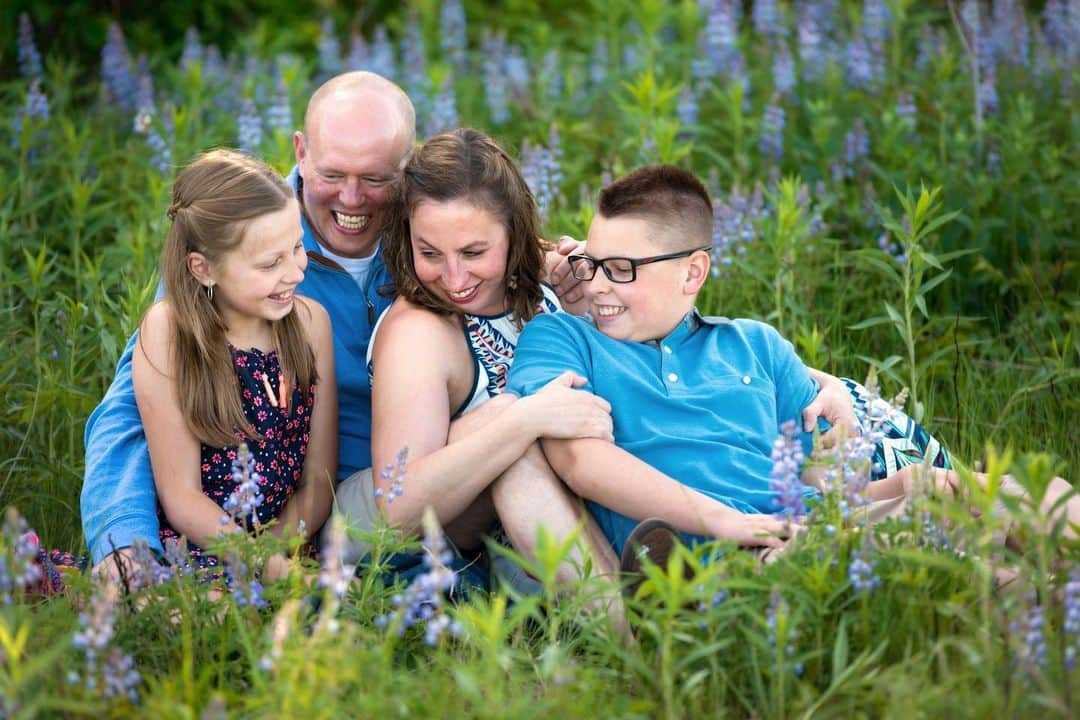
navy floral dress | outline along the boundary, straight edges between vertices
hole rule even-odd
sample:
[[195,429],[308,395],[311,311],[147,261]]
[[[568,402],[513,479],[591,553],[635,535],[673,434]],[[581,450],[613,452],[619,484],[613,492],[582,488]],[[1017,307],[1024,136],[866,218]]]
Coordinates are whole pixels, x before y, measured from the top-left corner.
[[[262,524],[279,516],[301,481],[304,459],[308,445],[311,415],[315,388],[311,388],[306,403],[298,388],[293,387],[287,408],[277,407],[270,399],[262,381],[266,377],[276,397],[280,395],[280,365],[276,351],[242,350],[229,345],[247,419],[264,439],[260,440],[246,439],[241,433],[237,434],[238,444],[225,447],[201,446],[201,476],[203,493],[222,508],[237,485],[232,464],[238,458],[239,443],[246,440],[252,459],[253,470],[261,477],[258,483],[263,499],[253,514]],[[217,567],[218,559],[190,541],[187,547],[193,562],[202,568]],[[179,534],[169,525],[159,503],[160,538],[164,547],[167,540],[178,538]]]

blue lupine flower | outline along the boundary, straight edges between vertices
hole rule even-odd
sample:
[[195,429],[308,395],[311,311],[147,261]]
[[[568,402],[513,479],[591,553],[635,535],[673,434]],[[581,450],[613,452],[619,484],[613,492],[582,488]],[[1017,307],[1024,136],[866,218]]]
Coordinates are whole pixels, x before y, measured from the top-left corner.
[[914,120],[917,116],[917,110],[912,93],[904,91],[900,93],[897,98],[896,107],[895,111],[898,118]]
[[342,69],[341,47],[332,18],[326,16],[321,23],[319,40],[317,44],[318,54],[319,77],[325,80],[341,73]]
[[999,63],[1004,62],[1014,65],[1027,67],[1030,61],[1029,48],[1029,36],[1027,20],[1023,10],[1012,0],[997,0],[993,6],[993,20],[990,28],[989,41],[995,62]]
[[766,159],[776,162],[782,159],[784,152],[785,111],[779,102],[778,96],[774,96],[764,111],[759,142],[759,150]]
[[804,501],[806,488],[800,478],[803,462],[805,458],[800,439],[800,430],[792,419],[781,424],[781,432],[774,442],[771,457],[773,467],[770,476],[770,488],[774,495],[773,504],[780,507],[779,514],[785,518],[796,521],[806,515],[807,509]]
[[198,30],[194,26],[186,28],[184,44],[180,62],[180,69],[185,72],[192,67],[203,63],[204,50]]
[[608,77],[608,68],[610,61],[606,40],[602,37],[597,38],[592,50],[590,58],[589,75],[590,81],[593,87],[601,87],[606,85]]
[[521,173],[535,198],[541,219],[546,222],[550,208],[558,196],[562,180],[561,155],[557,132],[553,125],[550,133],[548,146],[533,144],[526,140],[522,148]]
[[431,111],[426,124],[426,132],[430,136],[458,127],[459,121],[456,98],[454,90],[453,80],[450,74],[446,74],[442,82],[439,91],[433,101]]
[[906,264],[907,256],[900,245],[892,239],[888,231],[883,231],[879,236],[877,240],[877,246],[881,251],[886,253],[891,256],[898,265],[902,265]]
[[860,595],[871,592],[881,585],[881,579],[874,574],[875,563],[867,558],[869,550],[865,548],[852,553],[848,571],[848,578],[855,592]]
[[164,540],[164,558],[174,578],[178,578],[182,576],[191,576],[197,567],[187,550],[186,543],[179,538],[171,537]]
[[210,44],[205,49],[203,63],[204,77],[208,82],[215,83],[220,83],[226,80],[228,72],[227,68],[219,47],[215,44]]
[[484,58],[483,63],[484,89],[488,108],[490,112],[492,121],[498,125],[502,125],[510,119],[509,101],[509,92],[504,57],[506,49],[505,35],[501,32],[495,34],[485,28],[482,44]]
[[361,33],[354,33],[351,38],[350,49],[346,62],[346,69],[350,71],[366,71],[370,70],[370,62],[368,45]]
[[926,24],[922,27],[916,42],[916,59],[915,66],[918,71],[925,73],[930,68],[941,54],[946,45],[945,32],[940,28]]
[[355,566],[344,563],[344,557],[347,541],[347,534],[344,519],[339,515],[335,514],[331,519],[331,527],[330,540],[322,548],[322,564],[318,582],[319,586],[329,590],[334,598],[340,601],[344,597],[355,571]]
[[246,563],[236,553],[230,553],[225,560],[225,578],[228,586],[238,607],[249,607],[260,609],[267,607],[268,603],[262,596],[263,587],[257,577],[249,569]]
[[[395,498],[403,495],[409,449],[405,445],[397,455],[394,464],[387,464],[379,475],[388,486],[386,493],[386,503],[392,503]],[[384,492],[380,489],[376,489],[373,494],[377,498],[382,497]]]
[[35,44],[33,34],[33,27],[28,14],[24,12],[19,15],[18,44],[18,63],[20,75],[28,79],[34,79],[43,77],[43,68],[40,54]]
[[[640,60],[638,46],[628,43],[622,48],[622,62],[626,70],[632,72],[638,68]],[[638,37],[640,33],[640,27],[637,32],[631,31],[629,37]]]
[[864,0],[863,7],[862,33],[870,46],[876,48],[882,47],[889,39],[891,32],[891,13],[887,0]]
[[1076,566],[1070,572],[1063,591],[1063,618],[1062,629],[1065,645],[1065,653],[1064,662],[1066,670],[1072,670],[1075,666],[1080,653],[1080,566]]
[[174,573],[172,568],[159,562],[156,555],[150,548],[145,539],[137,539],[132,544],[132,560],[130,564],[130,572],[127,577],[128,589],[133,591],[139,589],[158,585],[171,579]]
[[550,48],[545,54],[543,58],[541,73],[546,89],[545,97],[548,103],[556,103],[561,99],[563,88],[563,78],[560,63],[558,48]]
[[875,74],[870,50],[865,41],[862,37],[856,36],[847,44],[846,55],[846,78],[849,85],[856,89],[868,89],[872,87],[875,81]]
[[752,24],[755,32],[773,41],[783,37],[786,33],[781,13],[776,0],[755,0],[752,11]]
[[47,137],[44,125],[50,118],[50,108],[48,99],[41,88],[41,80],[36,78],[31,81],[25,103],[15,111],[12,121],[13,132],[12,143],[13,147],[18,147],[22,141],[22,137],[24,124],[31,126],[40,126],[27,138],[28,157],[36,157],[37,148]]
[[256,511],[262,504],[264,499],[261,490],[264,480],[255,468],[255,460],[244,442],[238,448],[236,457],[232,462],[232,476],[235,486],[229,497],[222,506],[229,516],[222,521],[231,520],[242,526],[257,526],[260,522]]
[[240,149],[253,154],[257,153],[262,143],[263,137],[262,122],[253,99],[249,97],[244,99],[240,114],[237,119],[238,134],[237,139],[237,144]]
[[706,10],[705,25],[704,31],[706,56],[715,69],[725,74],[731,73],[735,66],[740,53],[737,44],[738,32],[736,11],[732,0],[713,0]]
[[687,83],[683,87],[679,94],[678,101],[676,108],[676,113],[684,132],[692,132],[696,127],[698,120],[699,104],[693,83]]
[[265,123],[268,130],[272,133],[279,131],[290,133],[294,128],[289,93],[282,74],[278,71],[276,81],[276,88],[271,102],[265,112]]
[[112,22],[107,32],[107,41],[102,51],[102,77],[111,98],[124,113],[131,113],[135,108],[136,81],[131,69],[131,59],[122,30],[118,24]]
[[1047,650],[1046,644],[1044,611],[1035,594],[1030,593],[1023,613],[1010,624],[1010,629],[1016,638],[1017,642],[1014,659],[1016,669],[1022,672],[1027,680],[1045,666]]
[[996,86],[996,74],[992,68],[988,68],[982,73],[978,89],[978,100],[985,116],[996,114],[999,105],[999,101]]
[[757,238],[756,223],[769,213],[764,204],[764,192],[760,183],[749,196],[742,193],[737,187],[732,189],[727,198],[719,198],[719,191],[714,191],[714,226],[712,254],[713,258],[712,273],[715,277],[720,276],[723,268],[732,264],[736,255],[744,255],[749,244]]
[[822,31],[815,16],[811,11],[812,3],[802,6],[797,28],[797,35],[799,54],[803,79],[810,82],[820,79],[824,72],[826,61],[826,49]]
[[373,72],[392,80],[396,77],[396,61],[393,46],[389,39],[386,28],[380,25],[375,29],[375,35],[371,50],[369,69]]
[[773,53],[772,69],[773,85],[774,92],[782,96],[790,96],[794,91],[796,84],[795,64],[794,59],[785,41],[779,41],[776,46]]
[[1058,67],[1066,71],[1072,70],[1080,59],[1080,3],[1075,0],[1048,0],[1044,8],[1043,19],[1043,31],[1047,47],[1056,55]]
[[513,93],[517,97],[523,99],[529,97],[530,74],[528,62],[521,48],[515,44],[508,44],[504,60],[504,68]]
[[801,675],[803,671],[802,663],[792,663],[791,659],[795,654],[798,637],[798,630],[790,621],[790,611],[788,605],[778,590],[773,590],[770,595],[770,604],[766,611],[767,642],[776,649],[777,657],[773,672],[783,672],[789,668],[797,675]]
[[865,122],[861,117],[856,117],[851,128],[845,135],[842,157],[837,159],[832,168],[834,182],[840,182],[846,178],[850,179],[856,177],[862,164],[869,155],[869,135],[866,129]]
[[408,17],[401,42],[402,50],[404,83],[406,91],[417,107],[417,114],[421,117],[426,117],[428,110],[430,80],[428,72],[427,55],[422,30],[418,16],[415,12],[411,12]]
[[453,65],[459,69],[464,68],[466,60],[467,34],[467,25],[465,9],[461,0],[444,0],[440,12],[440,46],[445,56],[450,59]]
[[116,616],[119,595],[112,586],[103,583],[95,585],[87,607],[78,616],[79,630],[72,638],[72,645],[83,653],[85,662],[81,673],[73,671],[67,676],[70,682],[82,684],[85,689],[104,698],[126,697],[132,702],[138,702],[137,689],[141,682],[141,676],[135,668],[133,659],[114,644]]

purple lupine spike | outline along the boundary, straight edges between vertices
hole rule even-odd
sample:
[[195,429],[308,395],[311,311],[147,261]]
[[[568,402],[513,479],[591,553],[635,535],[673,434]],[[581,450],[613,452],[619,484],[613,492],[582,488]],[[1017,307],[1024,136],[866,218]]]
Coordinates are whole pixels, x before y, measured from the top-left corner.
[[864,0],[863,7],[862,34],[871,48],[881,48],[888,41],[892,30],[891,26],[892,18],[887,0]]
[[41,79],[44,73],[41,57],[34,40],[32,23],[27,13],[23,12],[19,17],[17,49],[19,71],[21,76],[28,79]]
[[[15,111],[12,120],[12,147],[18,147],[22,141],[22,137],[24,124],[36,125],[44,125],[49,119],[51,114],[49,102],[41,87],[42,82],[40,78],[33,78],[28,89],[25,103]],[[47,131],[44,127],[40,127],[29,136],[27,143],[30,158],[37,158],[38,145],[46,141]]]
[[107,41],[102,51],[102,76],[110,97],[125,114],[132,112],[135,108],[136,81],[131,68],[131,59],[122,30],[118,24],[113,21],[107,32]]
[[257,154],[263,139],[262,123],[254,100],[249,97],[244,99],[240,113],[237,119],[238,134],[237,139],[238,147],[248,153]]
[[782,40],[777,42],[773,54],[772,71],[774,92],[782,96],[789,96],[794,92],[796,84],[795,64],[794,59],[786,42]]
[[262,596],[263,587],[261,583],[241,557],[234,553],[230,553],[225,560],[225,576],[227,584],[238,607],[249,607],[260,609],[267,607],[268,603]]
[[203,63],[204,50],[198,30],[193,26],[186,29],[183,49],[180,61],[180,69],[186,72],[192,67]]
[[848,579],[857,595],[868,594],[881,585],[881,579],[875,573],[875,563],[870,557],[871,549],[867,546],[852,553],[848,568]]
[[357,32],[352,35],[349,54],[346,63],[346,68],[351,71],[371,70],[370,61],[370,54],[368,46],[362,34]]
[[602,37],[598,37],[593,46],[590,57],[589,74],[590,83],[595,87],[605,87],[608,79],[608,68],[610,61],[606,40]]
[[440,46],[444,54],[458,70],[464,69],[466,62],[467,34],[467,23],[465,9],[461,0],[444,0],[440,10]]
[[104,698],[126,697],[132,702],[138,702],[137,688],[141,683],[141,676],[135,668],[134,660],[114,643],[116,618],[119,595],[115,588],[107,584],[96,584],[87,607],[78,616],[79,631],[71,638],[73,646],[82,652],[85,660],[81,672],[71,671],[68,676],[69,682],[82,685],[85,689]]
[[319,76],[324,79],[328,79],[342,73],[342,54],[340,41],[337,37],[333,19],[325,16],[320,26],[320,36],[317,44],[318,52],[318,58]]
[[505,35],[501,32],[494,33],[485,28],[482,44],[483,52],[483,72],[485,97],[492,121],[499,126],[505,123],[510,119],[509,100],[509,93],[504,57],[506,49]]
[[427,134],[430,136],[459,127],[457,104],[452,76],[448,73],[443,79],[438,92],[433,100],[432,107],[426,126]]
[[770,476],[770,488],[774,494],[773,503],[778,506],[780,515],[790,520],[798,520],[806,515],[807,511],[805,503],[806,487],[800,479],[803,463],[805,459],[800,438],[800,431],[795,422],[790,420],[781,425],[780,433],[774,442],[771,457],[773,467]]
[[780,104],[778,96],[774,96],[764,111],[759,142],[759,150],[764,157],[775,162],[782,159],[784,152],[785,111]]
[[875,71],[871,51],[863,37],[857,35],[849,41],[846,47],[846,78],[849,85],[855,89],[870,89],[875,83]]
[[396,78],[397,70],[394,49],[385,27],[381,25],[375,29],[375,35],[371,50],[370,71],[392,80]]
[[684,133],[692,133],[698,122],[699,104],[695,84],[691,82],[684,85],[680,92],[676,108],[676,113]]
[[548,50],[543,57],[541,73],[546,90],[546,100],[550,103],[556,103],[562,98],[564,82],[558,49],[553,47]]
[[784,37],[786,33],[780,8],[775,0],[755,0],[752,11],[752,24],[756,33],[766,38],[772,42]]
[[528,62],[521,47],[512,43],[508,44],[504,62],[505,72],[514,96],[520,98],[527,98],[530,92],[529,90],[531,78]]
[[1014,657],[1015,669],[1023,673],[1026,682],[1030,682],[1032,676],[1039,672],[1046,665],[1047,653],[1044,610],[1034,593],[1030,593],[1020,615],[1010,623],[1010,628],[1017,641]]
[[1072,670],[1080,657],[1080,564],[1070,570],[1063,592],[1062,606],[1063,610],[1063,619],[1061,628],[1065,643],[1065,653],[1064,662],[1066,670]]
[[279,131],[287,133],[294,129],[289,92],[283,76],[277,71],[275,83],[275,91],[271,101],[265,112],[266,127],[272,133]]

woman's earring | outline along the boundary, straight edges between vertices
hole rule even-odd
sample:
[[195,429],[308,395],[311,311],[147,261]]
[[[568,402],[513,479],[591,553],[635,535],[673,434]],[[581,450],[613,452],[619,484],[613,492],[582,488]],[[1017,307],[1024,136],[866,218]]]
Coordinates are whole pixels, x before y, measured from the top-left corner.
[[507,281],[507,288],[512,291],[516,290],[518,286],[516,275],[516,273],[513,273],[508,276]]
[[213,284],[209,284],[211,285],[206,286],[206,294],[208,299],[212,304],[214,293],[214,288]]

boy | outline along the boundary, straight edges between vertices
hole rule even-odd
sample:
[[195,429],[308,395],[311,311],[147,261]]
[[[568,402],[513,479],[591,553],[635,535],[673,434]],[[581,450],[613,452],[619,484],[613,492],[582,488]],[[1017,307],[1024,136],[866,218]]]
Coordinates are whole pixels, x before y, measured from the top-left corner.
[[[793,527],[778,515],[770,482],[772,446],[784,421],[798,420],[817,387],[791,345],[769,325],[751,320],[702,317],[695,309],[696,295],[709,276],[713,213],[707,190],[692,174],[673,166],[649,166],[634,172],[603,189],[586,244],[588,254],[570,258],[572,271],[582,282],[595,326],[579,318],[558,314],[535,318],[522,333],[506,390],[520,396],[533,393],[566,369],[588,378],[585,388],[611,402],[616,444],[591,439],[543,441],[543,448],[554,470],[584,499],[617,553],[622,553],[639,520],[654,517],[671,524],[689,543],[717,537],[768,550],[782,548]],[[868,492],[872,500],[890,500],[870,506],[871,520],[902,510],[915,466],[908,466],[872,484]],[[1043,511],[1073,489],[1058,477],[1048,490]],[[1063,509],[1072,523],[1080,522],[1080,499],[1073,495]],[[935,468],[935,483],[955,488],[956,474]],[[1010,477],[1001,486],[1008,495],[1022,492]],[[801,439],[808,456],[812,437],[805,432]]]

